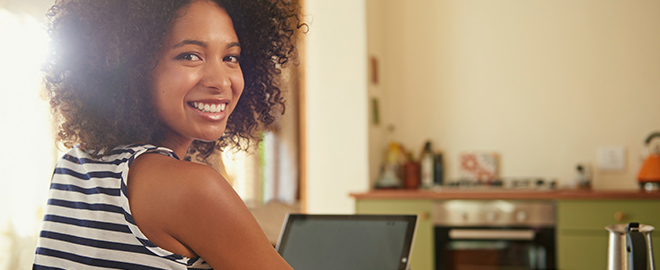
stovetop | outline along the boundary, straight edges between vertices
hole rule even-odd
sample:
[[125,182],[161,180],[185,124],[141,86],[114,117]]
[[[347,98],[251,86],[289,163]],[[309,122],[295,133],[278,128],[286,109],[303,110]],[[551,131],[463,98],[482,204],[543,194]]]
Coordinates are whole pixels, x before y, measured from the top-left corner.
[[487,191],[491,190],[496,191],[501,191],[512,190],[516,191],[523,190],[537,190],[541,191],[548,190],[553,190],[557,189],[557,182],[554,180],[548,180],[538,177],[528,177],[526,178],[500,178],[489,181],[481,181],[470,179],[458,179],[446,181],[443,185],[436,185],[431,189],[438,190],[449,190],[454,189]]

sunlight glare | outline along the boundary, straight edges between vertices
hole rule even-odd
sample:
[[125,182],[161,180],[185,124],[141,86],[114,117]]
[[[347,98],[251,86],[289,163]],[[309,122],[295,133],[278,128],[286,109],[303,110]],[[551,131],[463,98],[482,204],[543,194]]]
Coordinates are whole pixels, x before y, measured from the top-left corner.
[[0,195],[0,239],[3,244],[0,251],[11,261],[0,260],[0,269],[15,266],[16,261],[23,262],[31,259],[41,220],[41,209],[45,204],[50,176],[55,162],[55,146],[50,125],[48,102],[42,98],[42,74],[40,70],[47,52],[48,37],[44,27],[38,20],[28,14],[16,14],[0,8],[0,51],[5,52],[0,65],[0,121],[2,128],[0,135],[1,147],[3,155],[0,161],[2,173]]

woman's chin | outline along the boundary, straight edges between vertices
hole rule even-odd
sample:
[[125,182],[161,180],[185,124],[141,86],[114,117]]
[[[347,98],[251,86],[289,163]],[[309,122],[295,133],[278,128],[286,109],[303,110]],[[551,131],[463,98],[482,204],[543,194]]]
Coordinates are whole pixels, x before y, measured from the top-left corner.
[[207,143],[213,142],[217,141],[220,137],[219,137],[215,139],[196,139],[196,141]]
[[206,131],[199,132],[197,136],[194,136],[196,140],[204,142],[211,142],[216,141],[222,137],[224,135],[225,131],[225,127],[224,125],[221,127],[216,127],[211,129],[207,129]]
[[195,139],[198,141],[205,142],[212,142],[216,141],[221,138],[224,133],[224,129],[223,132],[214,132],[210,134],[206,134]]

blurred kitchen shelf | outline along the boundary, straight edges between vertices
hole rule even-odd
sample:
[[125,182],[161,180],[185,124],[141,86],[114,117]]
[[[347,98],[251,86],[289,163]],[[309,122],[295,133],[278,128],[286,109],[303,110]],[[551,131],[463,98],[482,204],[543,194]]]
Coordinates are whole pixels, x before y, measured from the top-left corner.
[[634,190],[621,191],[609,190],[593,190],[535,189],[472,189],[444,188],[443,189],[425,190],[413,190],[397,189],[375,190],[367,192],[361,192],[350,193],[350,196],[356,199],[437,199],[441,200],[448,199],[503,199],[526,200],[566,200],[613,199],[633,199],[640,200],[647,199],[656,200],[660,199],[660,192],[645,192]]

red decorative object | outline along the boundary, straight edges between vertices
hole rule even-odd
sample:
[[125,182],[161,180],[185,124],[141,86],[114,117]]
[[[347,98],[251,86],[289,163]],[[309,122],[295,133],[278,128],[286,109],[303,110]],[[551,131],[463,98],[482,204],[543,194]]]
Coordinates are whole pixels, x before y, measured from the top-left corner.
[[496,153],[488,152],[470,152],[468,153],[461,153],[459,156],[460,163],[459,172],[459,176],[464,179],[477,180],[481,182],[487,182],[495,180],[498,175],[498,157]]

